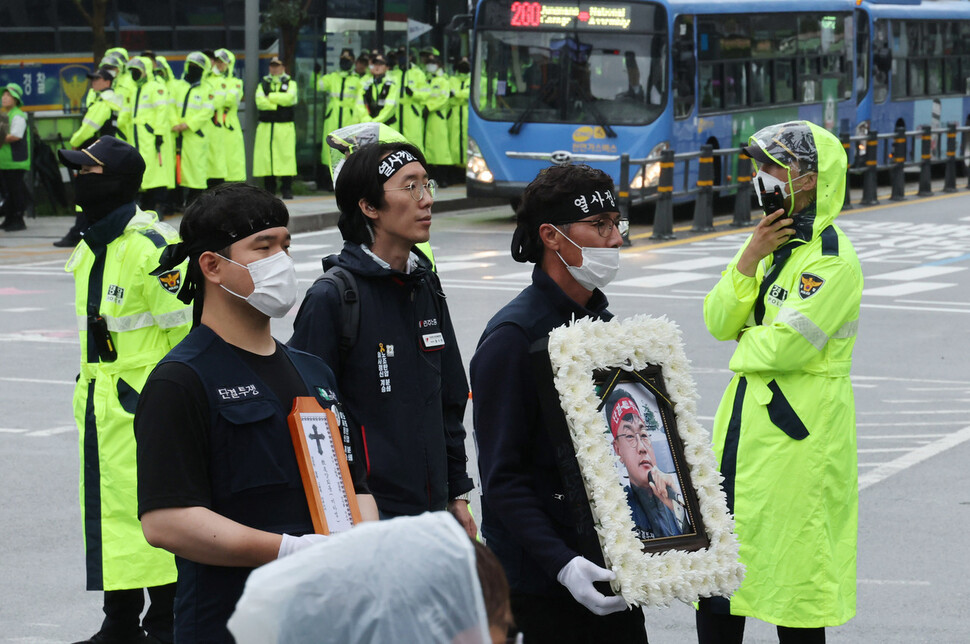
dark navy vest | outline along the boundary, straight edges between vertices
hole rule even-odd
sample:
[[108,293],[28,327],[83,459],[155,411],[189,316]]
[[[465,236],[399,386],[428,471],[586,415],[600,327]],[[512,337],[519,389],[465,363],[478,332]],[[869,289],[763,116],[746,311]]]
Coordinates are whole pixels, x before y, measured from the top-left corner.
[[[213,511],[246,526],[272,532],[299,535],[314,531],[287,423],[293,401],[281,402],[272,391],[232,348],[207,327],[199,325],[161,362],[180,362],[196,372],[206,393],[210,412],[209,465]],[[178,580],[175,608],[175,638],[181,644],[234,642],[225,625],[242,593],[251,568],[211,566],[176,557]],[[277,343],[278,348],[290,359],[306,385],[308,395],[314,395],[325,410],[331,406],[335,384],[332,372],[321,359]]]

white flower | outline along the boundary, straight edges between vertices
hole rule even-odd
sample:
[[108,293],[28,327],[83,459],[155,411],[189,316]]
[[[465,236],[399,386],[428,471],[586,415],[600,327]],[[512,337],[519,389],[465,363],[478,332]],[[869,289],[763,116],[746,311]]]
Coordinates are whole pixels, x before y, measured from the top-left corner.
[[[627,320],[606,322],[584,318],[550,332],[548,350],[558,391],[590,503],[605,560],[618,577],[614,585],[622,597],[632,605],[665,606],[675,599],[687,602],[714,595],[729,596],[740,586],[745,567],[738,561],[738,543],[720,484],[722,479],[710,443],[709,433],[696,421],[697,396],[678,327],[664,317],[656,318],[641,315]],[[592,377],[594,370],[622,367],[639,372],[649,365],[660,365],[683,445],[685,461],[690,470],[700,514],[711,545],[698,551],[670,550],[652,554],[643,554],[625,493],[616,474],[616,457],[605,434],[609,431],[601,413],[595,410],[599,403]]]

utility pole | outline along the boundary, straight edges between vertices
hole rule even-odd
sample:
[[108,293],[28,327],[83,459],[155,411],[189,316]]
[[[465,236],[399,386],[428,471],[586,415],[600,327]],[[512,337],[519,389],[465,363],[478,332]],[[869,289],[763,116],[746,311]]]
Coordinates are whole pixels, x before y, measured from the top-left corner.
[[246,153],[246,166],[247,182],[252,183],[253,152],[257,122],[257,111],[255,103],[255,95],[259,80],[259,0],[245,0],[244,16],[245,24],[245,74],[244,83],[245,93],[244,134]]

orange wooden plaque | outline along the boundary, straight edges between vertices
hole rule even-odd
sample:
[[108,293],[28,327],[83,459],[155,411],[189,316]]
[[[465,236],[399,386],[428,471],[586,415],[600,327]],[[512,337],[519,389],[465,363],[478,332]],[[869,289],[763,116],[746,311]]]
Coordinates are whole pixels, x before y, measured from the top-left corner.
[[332,411],[323,409],[314,397],[296,397],[294,401],[293,410],[287,419],[315,532],[326,535],[345,531],[362,521],[337,420]]

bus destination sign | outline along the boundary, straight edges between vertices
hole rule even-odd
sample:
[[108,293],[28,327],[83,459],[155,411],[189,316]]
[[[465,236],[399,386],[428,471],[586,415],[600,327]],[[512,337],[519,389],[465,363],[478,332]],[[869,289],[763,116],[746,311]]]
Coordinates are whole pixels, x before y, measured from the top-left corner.
[[528,2],[516,1],[511,3],[509,27],[526,28],[595,29],[628,30],[632,22],[630,5],[616,4],[557,4],[541,2]]

